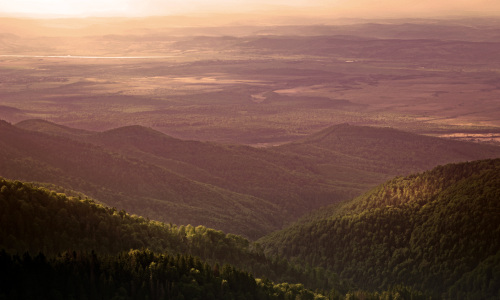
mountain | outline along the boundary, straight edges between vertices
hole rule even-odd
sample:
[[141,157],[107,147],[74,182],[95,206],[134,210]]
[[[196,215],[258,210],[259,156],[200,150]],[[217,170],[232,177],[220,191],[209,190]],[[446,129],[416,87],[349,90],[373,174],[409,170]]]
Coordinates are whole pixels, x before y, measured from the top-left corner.
[[[449,40],[439,36],[427,35],[423,34],[419,37],[410,38],[402,35],[409,33],[404,31],[404,26],[401,26],[400,33],[395,33],[396,37],[387,38],[383,37],[377,38],[373,35],[364,34],[354,35],[350,32],[339,32],[339,35],[325,35],[303,36],[292,35],[286,36],[257,36],[240,42],[238,46],[247,51],[258,51],[265,54],[277,53],[284,54],[334,56],[341,58],[382,60],[415,61],[443,60],[452,61],[464,61],[473,56],[482,62],[498,59],[498,53],[494,51],[499,47],[498,35],[489,40],[483,41],[467,41],[463,39]],[[373,24],[371,29],[379,27],[376,31],[384,31],[383,25]],[[231,46],[235,47],[235,42],[231,40]]]
[[[69,197],[64,194],[30,183],[0,179],[0,204],[2,208],[0,215],[0,247],[5,253],[0,253],[0,265],[5,266],[3,259],[11,259],[8,254],[21,255],[25,253],[37,254],[43,252],[43,257],[56,258],[63,256],[64,261],[58,263],[63,264],[70,260],[75,260],[86,253],[94,253],[104,260],[108,258],[115,259],[131,249],[147,249],[147,257],[154,257],[156,253],[166,253],[179,259],[179,255],[195,257],[213,265],[217,264],[221,266],[228,264],[241,270],[279,282],[286,280],[296,283],[302,282],[313,288],[329,289],[340,286],[336,275],[322,271],[322,278],[328,279],[329,284],[320,286],[316,283],[317,276],[314,270],[308,270],[298,265],[292,265],[286,261],[265,256],[259,246],[240,236],[229,234],[202,226],[180,226],[153,221],[99,204],[91,199],[78,197]],[[127,255],[140,253],[131,250]],[[72,249],[78,253],[71,254]]]
[[278,205],[283,213],[296,216],[299,210],[306,208],[317,207],[329,201],[345,197],[345,194],[340,194],[324,180],[315,174],[306,171],[294,172],[301,165],[301,161],[293,161],[290,157],[270,152],[264,149],[256,149],[248,146],[234,145],[227,145],[194,141],[185,141],[172,138],[148,128],[137,126],[132,126],[99,133],[92,138],[90,142],[131,157],[146,161],[154,161],[155,164],[192,179],[239,193],[264,199]]
[[[257,274],[313,284],[322,288],[335,288],[329,293],[336,298],[345,293],[338,290],[351,290],[349,282],[377,292],[347,292],[347,296],[366,297],[370,299],[385,299],[388,295],[416,299],[427,299],[426,294],[432,294],[437,298],[467,298],[494,299],[498,292],[498,236],[500,232],[498,214],[500,159],[443,166],[421,174],[397,178],[352,201],[325,209],[295,225],[284,238],[279,232],[262,240],[268,254],[263,253],[258,244],[252,244],[244,238],[199,226],[176,226],[148,220],[106,207],[89,200],[70,197],[18,181],[0,180],[0,204],[3,209],[0,220],[0,247],[12,253],[40,253],[36,257],[25,254],[21,257],[0,251],[0,263],[9,270],[10,276],[2,281],[2,292],[14,290],[22,294],[32,289],[25,289],[23,284],[47,293],[53,293],[52,289],[66,295],[71,289],[59,291],[61,287],[88,285],[104,293],[109,289],[115,292],[122,284],[129,295],[138,291],[127,284],[132,281],[141,288],[143,278],[155,278],[154,266],[168,264],[163,270],[179,270],[179,277],[170,277],[169,281],[184,286],[173,278],[181,278],[185,265],[191,265],[187,270],[216,270],[215,263],[230,262]],[[286,293],[297,288],[300,293],[309,293],[302,285],[272,284],[266,281],[255,281]],[[242,272],[237,278],[254,278],[244,271],[226,267],[224,272]],[[290,257],[296,262],[290,264],[284,259],[294,250],[307,255]],[[46,285],[31,280],[41,274],[51,282]],[[154,253],[149,250],[119,252],[136,247],[155,249]],[[336,276],[329,263],[344,267]],[[280,259],[270,260],[274,248],[282,255]],[[324,258],[326,269],[318,266]],[[153,281],[151,290],[161,286]],[[202,261],[197,260],[190,255],[200,256]],[[58,254],[68,249],[76,251]],[[390,286],[389,292],[380,292]],[[342,258],[330,257],[332,253]],[[185,277],[194,275],[188,272]]]
[[[0,265],[2,269],[0,284],[0,297],[7,299],[62,299],[69,298],[114,299],[118,297],[132,297],[136,299],[159,299],[167,296],[172,299],[197,298],[216,299],[223,295],[232,300],[238,293],[254,299],[267,299],[274,294],[283,294],[291,290],[298,295],[314,297],[314,293],[299,285],[287,285],[290,289],[283,289],[281,285],[275,285],[268,280],[255,280],[252,274],[225,263],[232,260],[242,267],[265,270],[271,277],[273,266],[282,267],[278,264],[274,264],[261,253],[254,252],[245,238],[202,227],[169,225],[130,215],[125,212],[102,206],[89,199],[82,200],[20,182],[0,179],[0,202],[2,209],[0,221]],[[139,248],[144,250],[130,250]]]
[[[33,150],[40,146],[29,146],[33,151],[28,154],[31,159],[42,162],[59,171],[59,179],[43,177],[44,170],[39,171],[40,176],[34,176],[35,171],[24,171],[11,160],[5,162],[6,167],[2,168],[2,175],[11,178],[33,181],[50,182],[80,191],[109,205],[129,210],[134,213],[159,220],[181,224],[203,225],[255,238],[279,228],[286,222],[290,222],[303,213],[304,207],[308,210],[349,197],[344,193],[338,192],[317,175],[290,170],[299,166],[300,162],[274,153],[245,146],[225,145],[193,141],[183,141],[169,137],[151,129],[139,126],[129,126],[91,134],[76,133],[69,128],[62,130],[60,126],[55,124],[51,127],[44,121],[25,121],[10,129],[16,132],[11,134],[31,140],[36,137],[37,143],[44,143],[48,140],[64,141],[67,145],[53,147],[49,150]],[[24,148],[20,144],[9,153],[13,157],[27,155],[18,150]],[[52,152],[51,159],[58,160],[47,163],[47,158],[40,156],[43,151]],[[83,157],[87,163],[80,167],[74,157]],[[5,136],[4,142],[16,145],[16,140]],[[66,146],[73,150],[59,152]],[[92,186],[85,186],[82,182],[90,182]],[[70,177],[62,176],[67,171]],[[22,128],[32,129],[25,132]]]
[[17,127],[22,128],[26,130],[42,132],[50,134],[55,136],[59,136],[81,138],[93,134],[93,132],[85,130],[72,128],[54,123],[47,121],[39,119],[29,119],[17,123]]
[[[400,296],[425,299],[423,293],[404,287],[397,287],[388,291],[373,293],[362,291],[341,292],[346,289],[336,275],[319,268],[313,269],[291,264],[285,260],[266,257],[258,246],[241,237],[200,226],[179,226],[152,221],[95,203],[93,200],[71,197],[28,183],[0,179],[0,265],[2,269],[0,284],[0,297],[8,299],[25,299],[29,298],[46,299],[113,299],[117,298],[148,299],[236,299],[339,299],[362,295],[374,299]],[[306,289],[305,285],[315,288],[316,292]],[[264,276],[264,279],[255,279],[255,275]],[[294,283],[282,282],[286,278]]]
[[495,159],[440,166],[426,172],[393,179],[350,201],[323,209],[305,218],[284,230],[276,232],[260,240],[267,254],[279,254],[293,261],[298,261],[315,266],[322,266],[363,289],[375,290],[397,285],[409,286],[429,293],[437,298],[466,299],[494,299],[499,295],[500,240],[500,159]]
[[257,236],[277,226],[272,223],[279,218],[274,216],[278,207],[264,200],[247,195],[239,194],[214,186],[192,180],[149,162],[142,161],[106,150],[99,146],[73,140],[68,138],[24,130],[2,122],[0,126],[0,167],[2,176],[18,179],[52,183],[81,192],[121,209],[129,209],[135,213],[143,212],[148,217],[182,224],[207,225],[233,232],[244,232],[251,236]]
[[27,120],[13,126],[4,122],[0,129],[0,141],[4,154],[0,156],[0,175],[8,178],[31,181],[48,182],[81,192],[106,204],[157,220],[182,224],[203,225],[252,238],[258,238],[296,220],[304,214],[317,208],[351,198],[395,176],[428,169],[439,164],[469,160],[500,157],[500,148],[487,145],[467,143],[416,135],[388,128],[375,128],[346,125],[336,125],[296,142],[276,147],[265,148],[179,140],[142,126],[127,126],[103,132],[81,131],[40,120]]
[[249,241],[242,237],[200,226],[180,226],[153,221],[99,204],[90,198],[72,197],[34,184],[8,180],[0,178],[0,201],[2,208],[0,239],[0,248],[10,253],[19,253],[30,252],[35,254],[41,251],[48,256],[54,256],[70,249],[86,252],[94,251],[100,254],[115,254],[132,249],[146,248],[155,252],[168,252],[174,254],[184,253],[198,256],[207,260],[251,266],[269,263],[264,256],[253,248]]
[[[218,265],[212,266],[189,255],[173,256],[142,250],[132,250],[117,256],[105,257],[93,253],[87,254],[68,253],[60,257],[47,259],[42,253],[32,257],[27,253],[21,257],[9,255],[0,251],[0,263],[9,276],[0,282],[0,297],[7,299],[143,299],[234,299],[239,296],[245,299],[274,299],[274,294],[284,296],[285,292],[270,282],[257,281],[251,274],[235,269],[228,265],[221,269]],[[300,297],[315,297],[314,293],[301,287],[293,290]]]
[[317,165],[333,168],[340,165],[345,167],[362,171],[361,174],[368,172],[394,175],[402,175],[430,169],[441,164],[500,157],[499,148],[495,146],[461,142],[410,133],[390,128],[380,128],[364,126],[354,126],[347,124],[341,124],[327,128],[300,141],[287,144],[277,147],[281,153],[292,153],[302,155],[315,160]]

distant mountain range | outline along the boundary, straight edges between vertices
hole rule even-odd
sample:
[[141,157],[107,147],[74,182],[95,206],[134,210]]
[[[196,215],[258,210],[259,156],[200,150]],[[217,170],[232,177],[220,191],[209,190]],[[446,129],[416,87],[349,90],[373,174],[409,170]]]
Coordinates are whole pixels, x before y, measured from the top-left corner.
[[0,122],[0,177],[54,184],[86,194],[105,204],[156,220],[181,224],[203,225],[252,238],[258,238],[292,222],[309,211],[356,196],[392,177],[430,169],[436,165],[471,160],[500,157],[500,148],[488,145],[460,142],[412,134],[388,128],[359,127],[345,124],[333,126],[300,141],[276,147],[264,148],[179,140],[142,126],[129,126],[102,132],[94,132],[75,129],[40,120],[27,120],[14,125],[4,122]]

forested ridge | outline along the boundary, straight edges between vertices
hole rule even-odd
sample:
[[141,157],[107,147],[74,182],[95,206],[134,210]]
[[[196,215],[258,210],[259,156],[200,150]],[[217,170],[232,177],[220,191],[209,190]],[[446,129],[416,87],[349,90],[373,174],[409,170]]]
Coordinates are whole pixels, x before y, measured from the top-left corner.
[[[324,209],[283,231],[271,235],[259,241],[265,248],[242,237],[199,226],[178,226],[150,220],[99,204],[76,193],[74,198],[36,185],[2,179],[0,183],[0,248],[4,248],[3,260],[17,273],[29,272],[32,260],[42,260],[43,270],[65,269],[63,261],[73,261],[81,266],[89,266],[88,262],[77,262],[94,256],[105,264],[119,264],[131,249],[142,249],[138,255],[148,255],[151,259],[141,272],[151,272],[149,265],[162,260],[161,255],[198,257],[212,268],[229,264],[245,276],[269,278],[275,282],[290,282],[295,288],[314,295],[304,288],[311,288],[332,299],[347,297],[382,299],[388,295],[405,295],[416,298],[426,298],[430,293],[436,298],[472,298],[493,299],[498,295],[499,257],[498,251],[500,182],[500,159],[496,159],[438,167],[431,171],[406,177],[398,177],[354,200]],[[96,289],[101,293],[124,293],[130,296],[134,293],[131,286],[124,286],[122,281],[107,280]],[[151,286],[151,282],[132,274],[136,286]],[[114,269],[102,277],[118,278],[112,272],[127,273],[126,269]],[[76,281],[90,270],[86,269],[73,274]],[[67,296],[67,292],[55,289],[44,292]],[[161,293],[165,287],[159,287],[154,293]],[[218,279],[203,277],[209,281]],[[288,289],[281,285],[285,294]],[[266,283],[270,287],[276,284]]]
[[392,299],[428,299],[424,294],[406,287],[397,286],[386,291],[373,293],[362,291],[355,291],[342,295],[334,291],[322,294],[307,289],[301,284],[280,283],[276,284],[266,279],[255,279],[252,274],[239,270],[229,265],[211,265],[195,257],[188,255],[174,255],[154,253],[148,250],[131,250],[114,256],[89,253],[67,252],[49,259],[41,253],[35,256],[26,253],[22,255],[11,255],[0,249],[0,264],[2,268],[0,275],[0,299],[159,299],[205,299],[209,300],[214,299],[296,300],[359,299],[387,300]]
[[2,268],[2,277],[0,283],[0,298],[5,299],[257,299],[327,299],[322,295],[316,294],[300,284],[274,284],[268,280],[256,280],[253,275],[228,265],[211,265],[195,257],[188,255],[171,255],[154,253],[148,250],[131,250],[114,256],[106,255],[98,255],[94,253],[68,252],[53,258],[47,258],[41,253],[33,257],[29,254],[11,256],[4,251],[0,251],[0,264]]
[[[296,142],[277,147],[263,148],[195,141],[180,140],[143,126],[128,126],[101,132],[83,131],[40,120],[27,120],[14,125],[0,121],[0,176],[13,179],[50,183],[83,193],[107,205],[159,221],[206,226],[255,239],[293,222],[306,213],[329,204],[350,199],[396,175],[425,170],[440,164],[459,161],[481,159],[500,156],[500,148],[489,145],[459,142],[417,135],[388,128],[373,128],[343,124],[333,126]],[[429,149],[434,154],[429,157]]]
[[269,201],[246,194],[238,193],[209,184],[190,179],[170,169],[160,166],[154,161],[142,160],[106,149],[101,146],[82,141],[72,140],[64,136],[57,136],[24,130],[0,121],[0,176],[27,181],[33,181],[51,183],[84,193],[109,205],[144,215],[157,220],[184,224],[207,225],[235,233],[243,233],[252,237],[259,236],[277,226],[282,220],[281,216],[272,219],[273,212],[277,211],[278,207]]
[[282,153],[295,153],[316,160],[316,165],[320,166],[319,170],[324,171],[326,176],[338,166],[349,167],[358,171],[349,173],[361,179],[377,173],[393,175],[388,180],[398,175],[409,175],[413,173],[425,171],[443,164],[499,157],[498,147],[490,145],[482,145],[475,143],[468,143],[433,137],[406,132],[392,128],[381,128],[366,126],[355,126],[347,124],[339,124],[325,129],[296,142],[290,143],[277,147]]
[[98,204],[91,199],[72,197],[29,183],[0,179],[0,204],[2,208],[0,217],[0,264],[2,269],[0,283],[0,298],[5,299],[237,299],[342,299],[357,295],[371,299],[388,299],[393,296],[410,295],[416,299],[426,299],[421,292],[402,286],[379,292],[367,292],[354,289],[335,274],[318,267],[313,267],[289,263],[286,259],[266,256],[258,244],[251,243],[245,238],[200,226],[178,226],[150,220]]
[[267,236],[260,240],[268,253],[280,254],[289,259],[323,267],[339,274],[340,278],[350,281],[361,289],[380,290],[395,284],[400,284],[428,292],[438,298],[465,299],[497,299],[500,293],[500,159],[495,159],[442,166],[423,173],[394,179],[343,205],[337,205],[312,215],[282,231]]
[[[335,274],[316,268],[306,268],[300,265],[292,265],[286,260],[265,256],[260,246],[240,236],[200,226],[183,225],[177,226],[147,219],[96,203],[92,199],[71,197],[28,183],[0,179],[0,244],[0,249],[4,249],[9,253],[28,253],[36,254],[40,252],[47,256],[52,257],[71,249],[81,252],[93,252],[103,255],[112,255],[132,249],[148,249],[156,253],[188,254],[201,258],[205,261],[222,265],[229,264],[256,275],[265,277],[277,282],[288,281],[294,283],[302,283],[311,288],[330,290],[334,288],[344,291],[345,287]],[[317,281],[318,275],[324,281]]]

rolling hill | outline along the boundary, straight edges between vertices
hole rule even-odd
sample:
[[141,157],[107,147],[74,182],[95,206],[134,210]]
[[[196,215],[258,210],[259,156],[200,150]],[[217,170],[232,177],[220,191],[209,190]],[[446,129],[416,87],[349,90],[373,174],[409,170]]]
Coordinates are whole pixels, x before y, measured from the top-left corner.
[[279,295],[292,292],[303,297],[315,297],[314,293],[301,284],[273,283],[267,279],[256,281],[252,273],[279,281],[285,277],[296,281],[312,276],[284,261],[271,260],[247,240],[242,237],[203,227],[179,226],[152,221],[98,204],[90,199],[78,199],[27,183],[0,179],[0,266],[2,270],[0,284],[0,297],[7,299],[25,299],[29,298],[46,299],[72,298],[113,299],[126,296],[136,299],[159,299],[166,296],[176,299],[188,298],[219,299],[223,296],[231,299],[242,293],[246,299],[274,299]]
[[259,237],[295,220],[308,211],[354,197],[394,176],[425,170],[438,164],[495,157],[500,157],[500,148],[492,146],[459,142],[417,135],[386,128],[375,128],[346,125],[336,125],[300,141],[276,147],[264,148],[179,140],[142,126],[129,126],[102,132],[81,131],[40,120],[27,120],[14,126],[4,122],[0,127],[1,140],[0,175],[7,178],[51,183],[81,192],[106,204],[157,220],[179,224],[203,225],[253,238]]
[[[268,259],[245,238],[201,226],[180,226],[153,221],[99,204],[90,198],[72,197],[34,184],[8,180],[0,178],[0,201],[2,208],[0,223],[0,248],[12,254],[29,252],[36,255],[39,251],[50,258],[71,249],[86,252],[94,252],[101,255],[113,255],[132,249],[147,249],[157,253],[168,252],[172,254],[188,254],[200,257],[206,260],[222,264],[229,263],[260,273],[266,269],[272,269],[272,261]],[[267,273],[266,277],[273,277],[271,273]]]
[[218,228],[231,231],[226,225],[231,224],[233,232],[245,232],[252,237],[277,226],[272,223],[275,218],[272,214],[279,209],[267,201],[246,195],[239,194],[213,186],[191,180],[159,166],[111,152],[92,144],[75,141],[67,138],[26,131],[4,123],[0,126],[2,145],[1,171],[3,176],[11,178],[53,183],[64,187],[83,192],[112,206],[138,213],[143,212],[147,217],[184,224],[210,224]]
[[[200,226],[179,226],[152,221],[104,206],[86,198],[69,197],[64,194],[34,184],[0,179],[0,265],[2,269],[0,284],[0,297],[10,299],[100,298],[111,299],[126,297],[137,299],[154,299],[167,297],[177,299],[234,299],[236,294],[245,299],[341,299],[363,294],[374,299],[400,296],[425,299],[425,294],[407,287],[398,287],[374,293],[350,290],[337,275],[319,268],[311,268],[289,262],[281,258],[266,257],[257,243],[251,243],[245,238]],[[254,276],[265,277],[258,280]]]
[[467,59],[471,56],[477,56],[480,61],[488,61],[498,59],[498,54],[494,49],[498,49],[499,43],[490,41],[476,42],[450,40],[442,40],[435,37],[431,39],[408,39],[403,37],[390,39],[376,39],[372,37],[342,36],[310,36],[306,37],[290,36],[275,36],[257,37],[249,41],[241,43],[242,47],[265,53],[324,55],[334,55],[338,57],[345,57],[358,59],[407,60],[423,61],[428,60],[445,60],[457,61]]
[[[344,166],[359,171],[358,176],[366,172],[378,174],[403,175],[430,169],[438,165],[447,163],[499,157],[498,147],[473,143],[467,143],[410,133],[390,128],[380,128],[364,126],[354,126],[347,124],[339,124],[325,129],[302,140],[276,147],[282,153],[291,153],[301,155],[315,161],[315,165],[320,166],[328,171],[338,166]],[[326,172],[323,176],[329,176]]]
[[376,290],[395,285],[409,286],[429,293],[437,298],[466,299],[494,299],[499,295],[500,215],[500,159],[495,159],[440,166],[427,172],[396,178],[351,201],[323,209],[284,230],[271,234],[260,240],[268,254],[279,254],[289,259],[325,268],[338,274],[342,278],[364,289]]
[[[0,250],[0,264],[9,270],[10,279],[23,277],[27,280],[15,280],[0,290],[21,292],[24,283],[48,293],[53,289],[59,290],[65,281],[86,282],[93,271],[91,265],[98,261],[98,275],[102,271],[106,279],[100,278],[93,283],[116,292],[116,285],[144,278],[132,272],[151,272],[151,266],[169,261],[169,267],[162,270],[183,270],[174,261],[198,262],[190,268],[202,270],[199,266],[229,263],[243,271],[280,281],[286,280],[326,291],[335,299],[342,295],[383,299],[389,295],[415,299],[442,298],[457,298],[494,299],[498,294],[499,235],[500,159],[441,166],[427,172],[394,179],[353,200],[323,209],[303,219],[286,230],[269,235],[254,244],[244,238],[200,226],[179,226],[152,221],[98,204],[89,199],[80,199],[21,182],[0,179]],[[301,293],[310,293],[301,285],[273,284],[259,281],[285,293],[295,288]],[[54,279],[47,285],[40,285],[29,278],[43,273]],[[123,262],[140,260],[148,264],[130,268]],[[64,270],[65,274],[72,274],[70,279],[61,277],[49,270]],[[43,254],[31,257],[27,252],[22,257],[9,255],[26,251]],[[133,294],[135,290],[125,285],[128,294]],[[201,257],[202,261],[192,259],[192,255]],[[128,274],[126,280],[117,274]],[[127,250],[139,248],[151,250]]]

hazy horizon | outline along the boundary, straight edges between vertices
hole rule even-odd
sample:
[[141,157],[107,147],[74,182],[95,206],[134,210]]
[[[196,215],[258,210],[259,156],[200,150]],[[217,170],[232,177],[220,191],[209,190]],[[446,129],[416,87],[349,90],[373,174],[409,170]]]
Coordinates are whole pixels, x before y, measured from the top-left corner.
[[125,17],[129,18],[159,16],[195,16],[243,14],[247,14],[252,17],[259,16],[264,17],[275,16],[273,17],[316,18],[320,19],[329,18],[408,18],[465,17],[500,16],[500,2],[492,0],[462,1],[441,0],[437,1],[426,0],[422,1],[405,0],[401,1],[389,0],[378,1],[368,0],[356,0],[352,1],[338,0],[316,0],[312,1],[300,0],[281,1],[283,0],[264,1],[260,0],[256,1],[240,0],[234,1],[220,0],[212,1],[188,0],[182,1],[178,0],[166,2],[157,0],[129,0],[123,1],[113,0],[89,1],[67,0],[21,0],[17,1],[0,1],[0,17],[48,18],[116,17]]

